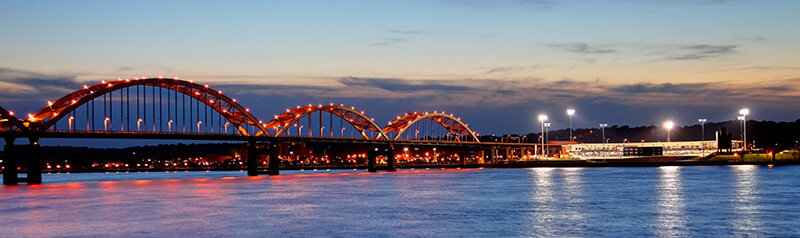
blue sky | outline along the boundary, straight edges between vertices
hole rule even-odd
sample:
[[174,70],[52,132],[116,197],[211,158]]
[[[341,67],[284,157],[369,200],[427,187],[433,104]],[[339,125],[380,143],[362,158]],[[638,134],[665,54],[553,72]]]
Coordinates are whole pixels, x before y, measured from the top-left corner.
[[251,108],[256,116],[264,119],[295,105],[338,103],[355,106],[382,123],[406,112],[443,110],[461,117],[474,130],[482,134],[539,132],[536,114],[549,114],[555,129],[568,127],[566,108],[576,108],[575,127],[595,127],[600,124],[641,126],[675,120],[678,125],[696,124],[697,117],[717,121],[734,120],[739,108],[750,107],[752,120],[792,121],[800,118],[800,27],[800,1],[651,0],[493,1],[17,1],[0,0],[0,106],[19,112],[31,112],[85,84],[96,84],[101,80],[159,75],[189,79],[223,90]]

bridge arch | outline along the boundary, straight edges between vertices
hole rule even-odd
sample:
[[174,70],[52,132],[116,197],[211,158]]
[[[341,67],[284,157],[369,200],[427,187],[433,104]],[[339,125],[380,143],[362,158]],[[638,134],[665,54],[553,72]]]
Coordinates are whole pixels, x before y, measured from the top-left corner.
[[23,131],[28,131],[29,129],[23,122],[14,116],[13,112],[8,111],[1,107],[0,108],[0,129],[5,130],[13,130],[17,129]]
[[250,135],[244,125],[250,125],[259,129],[258,134],[269,134],[265,127],[245,108],[232,99],[224,95],[219,91],[212,90],[206,85],[202,85],[176,78],[165,78],[159,77],[154,78],[120,79],[116,81],[105,82],[91,86],[84,86],[84,88],[69,94],[55,101],[48,102],[48,106],[29,116],[26,121],[30,124],[30,129],[34,131],[46,131],[61,119],[77,108],[96,98],[120,89],[141,85],[163,88],[189,96],[211,108],[221,115],[244,135]]
[[401,135],[413,125],[419,121],[427,118],[428,119],[432,120],[445,128],[448,132],[454,136],[457,141],[461,141],[458,135],[466,135],[472,137],[475,142],[479,142],[479,140],[475,133],[464,123],[460,119],[455,117],[451,114],[447,114],[438,112],[430,113],[412,113],[397,117],[397,119],[389,123],[382,131],[386,134],[397,131],[397,135],[392,139],[395,140],[401,139]]
[[294,109],[287,109],[284,113],[274,116],[276,117],[265,125],[266,128],[276,128],[275,136],[280,136],[299,120],[315,112],[327,112],[343,119],[360,132],[361,136],[366,139],[370,139],[365,130],[370,130],[378,132],[378,135],[374,138],[375,140],[383,138],[388,139],[388,137],[378,125],[370,118],[361,112],[356,110],[352,107],[346,107],[342,105],[332,105],[322,105],[314,106],[310,105],[305,107],[298,107]]

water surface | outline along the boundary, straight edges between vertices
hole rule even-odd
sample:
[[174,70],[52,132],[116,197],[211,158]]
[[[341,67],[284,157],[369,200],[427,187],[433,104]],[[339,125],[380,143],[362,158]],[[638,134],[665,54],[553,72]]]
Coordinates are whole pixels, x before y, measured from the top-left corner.
[[706,236],[723,237],[760,236],[783,237],[800,235],[800,190],[797,183],[800,166],[761,167],[755,166],[699,166],[693,167],[604,168],[572,168],[407,170],[373,173],[362,171],[283,171],[281,176],[246,177],[243,171],[216,172],[82,173],[44,174],[45,185],[0,186],[0,236],[26,237],[31,236],[126,237],[133,236],[190,236],[351,237],[358,236],[379,237],[509,237],[532,236],[584,237],[657,236],[669,237]]

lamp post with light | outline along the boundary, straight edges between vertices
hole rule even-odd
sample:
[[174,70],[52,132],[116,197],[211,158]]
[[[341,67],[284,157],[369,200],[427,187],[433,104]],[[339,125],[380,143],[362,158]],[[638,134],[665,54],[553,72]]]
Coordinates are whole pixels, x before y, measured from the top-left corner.
[[706,121],[708,120],[704,118],[702,119],[698,119],[698,123],[699,121],[701,124],[701,155],[704,155],[705,144],[704,139],[705,139],[704,134],[705,130],[704,129],[704,123],[708,122]]
[[671,141],[670,136],[670,132],[673,127],[674,127],[674,122],[670,121],[668,121],[664,123],[664,126],[667,130],[667,142],[669,142]]
[[741,114],[741,118],[743,122],[742,130],[742,134],[744,150],[747,150],[747,146],[746,129],[746,117],[749,113],[749,109],[745,108],[743,109],[742,109],[738,112]]
[[545,133],[544,141],[546,141],[546,146],[549,142],[549,130],[551,123],[550,124],[549,122],[544,124],[545,131],[544,135]]
[[573,109],[569,109],[568,108],[567,113],[569,116],[570,129],[569,134],[570,138],[570,142],[572,142],[574,141],[573,136],[572,120],[572,116],[575,114],[575,110]]
[[601,126],[602,134],[602,138],[601,138],[603,145],[603,159],[605,159],[606,147],[606,142],[605,137],[604,128],[608,126],[608,124],[602,123],[604,124],[599,124],[600,128]]
[[545,154],[544,145],[544,124],[547,119],[548,119],[547,115],[542,114],[538,117],[541,122],[541,131],[542,137],[541,135],[542,152],[542,156],[543,158]]

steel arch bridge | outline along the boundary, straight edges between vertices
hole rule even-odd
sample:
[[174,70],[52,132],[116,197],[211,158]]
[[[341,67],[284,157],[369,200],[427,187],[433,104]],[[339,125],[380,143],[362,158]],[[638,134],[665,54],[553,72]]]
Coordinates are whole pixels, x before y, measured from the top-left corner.
[[[358,111],[353,107],[346,107],[342,105],[322,105],[314,106],[310,105],[305,107],[298,107],[294,109],[287,109],[284,113],[275,116],[273,120],[267,123],[265,127],[275,129],[275,136],[279,136],[291,128],[291,126],[303,118],[308,117],[315,112],[327,112],[340,118],[346,121],[358,131],[362,138],[375,140],[388,138],[382,129],[375,123],[373,119],[366,116],[362,111]],[[374,131],[378,133],[374,138],[369,138],[366,132],[368,130]]]
[[401,139],[402,134],[406,132],[414,124],[424,119],[429,119],[444,127],[457,141],[461,141],[460,135],[465,135],[471,137],[475,142],[479,142],[479,140],[475,133],[464,123],[460,119],[455,117],[451,114],[446,114],[443,112],[439,113],[439,112],[430,113],[426,112],[427,113],[418,113],[406,114],[389,123],[382,131],[387,134],[396,130],[397,134],[392,140],[397,140]]
[[[152,101],[154,115],[156,105],[162,105],[160,89],[174,94],[175,118],[179,119],[177,107],[181,105],[177,100],[178,94],[191,98],[216,112],[227,122],[231,123],[242,136],[273,137],[284,136],[291,128],[303,118],[309,118],[312,113],[325,112],[338,117],[352,126],[364,140],[380,140],[391,141],[402,140],[401,135],[421,120],[428,119],[443,127],[448,135],[452,135],[457,142],[470,142],[481,143],[476,134],[458,118],[444,112],[404,114],[382,128],[363,112],[343,105],[312,105],[290,109],[266,123],[256,118],[249,110],[219,91],[213,90],[208,86],[177,78],[165,78],[160,76],[152,78],[119,79],[115,81],[104,81],[99,84],[85,87],[53,101],[49,101],[45,107],[22,120],[15,117],[13,113],[0,107],[0,129],[24,132],[44,132],[50,130],[56,130],[54,126],[66,117],[70,119],[70,128],[68,132],[72,132],[72,115],[77,115],[77,109],[83,106],[87,107],[87,132],[106,132],[94,130],[95,118],[95,111],[93,103],[90,118],[88,104],[99,97],[111,96],[112,92],[139,86],[148,86],[153,88]],[[127,100],[123,99],[121,91],[119,102],[133,104],[129,91]],[[129,131],[119,130],[126,133],[137,133],[128,127]],[[153,132],[156,132],[155,121],[152,121]],[[159,116],[159,128],[164,126]],[[166,133],[178,133],[167,128]],[[144,102],[148,101],[145,87]],[[127,117],[131,117],[130,110],[126,110]],[[158,97],[154,94],[157,87],[159,91]],[[393,132],[397,132],[394,137],[388,135]],[[370,136],[369,131],[375,132],[374,136]],[[158,113],[165,112],[159,107]],[[125,118],[125,122],[130,122],[130,118]],[[463,135],[470,139],[465,141]],[[109,104],[109,112],[113,109]],[[160,98],[157,103],[154,98]],[[332,133],[333,128],[327,128]],[[170,100],[170,93],[166,100]],[[159,132],[166,132],[161,128]],[[139,97],[138,90],[135,95]],[[88,129],[91,123],[92,129]]]
[[33,131],[46,131],[61,119],[77,108],[96,98],[112,92],[118,90],[140,85],[162,88],[189,96],[211,108],[221,115],[244,135],[249,135],[244,125],[250,125],[259,129],[259,133],[269,135],[265,127],[245,108],[232,99],[224,95],[219,91],[212,90],[206,85],[202,85],[176,78],[170,79],[159,77],[157,78],[141,78],[112,81],[90,86],[85,86],[81,89],[52,102],[34,114],[30,115],[26,121],[30,124],[29,129]]

